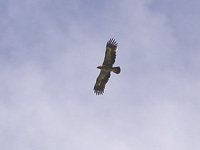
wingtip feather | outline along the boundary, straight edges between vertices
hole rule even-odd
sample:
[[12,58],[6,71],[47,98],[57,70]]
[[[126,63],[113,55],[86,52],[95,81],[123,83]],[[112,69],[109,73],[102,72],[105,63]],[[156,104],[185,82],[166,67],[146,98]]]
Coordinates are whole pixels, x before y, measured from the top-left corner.
[[94,93],[97,95],[103,95],[104,91],[105,90],[98,90],[94,89]]
[[113,38],[109,38],[111,39],[107,42],[107,45],[111,45],[117,47],[118,45],[117,41]]

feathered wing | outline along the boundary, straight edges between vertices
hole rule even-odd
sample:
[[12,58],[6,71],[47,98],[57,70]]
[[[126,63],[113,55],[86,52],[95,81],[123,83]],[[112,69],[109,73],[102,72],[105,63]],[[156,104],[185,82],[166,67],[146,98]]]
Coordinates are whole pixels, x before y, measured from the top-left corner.
[[116,40],[112,38],[107,42],[105,56],[103,64],[104,65],[112,67],[115,62],[116,56],[117,47],[118,45],[116,41],[114,41]]
[[104,92],[105,86],[108,81],[110,77],[110,72],[102,71],[102,69],[96,81],[96,83],[94,87],[94,91],[96,94],[97,95],[103,94]]

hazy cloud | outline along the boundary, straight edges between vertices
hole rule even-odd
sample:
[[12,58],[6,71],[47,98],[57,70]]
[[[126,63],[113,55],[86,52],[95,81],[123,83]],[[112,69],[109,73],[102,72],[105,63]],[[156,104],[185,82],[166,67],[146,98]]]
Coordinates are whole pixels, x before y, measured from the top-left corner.
[[[117,1],[103,1],[99,2],[63,0],[55,1],[8,1],[1,1],[0,42],[0,129],[0,146],[2,150],[12,150],[35,149],[39,150],[68,149],[122,150],[130,150],[134,149],[143,150],[149,149],[158,150],[184,150],[200,148],[199,139],[199,127],[200,123],[199,114],[199,91],[200,87],[199,72],[199,35],[197,29],[199,22],[199,15],[197,7],[198,2],[194,0],[180,3],[167,1],[160,2],[156,0],[148,1],[131,1],[127,0]],[[95,68],[102,63],[105,51],[105,43],[112,37],[116,39],[119,44],[119,49],[117,55],[116,66],[121,66],[122,70],[120,75],[113,74],[109,81],[104,95],[98,97],[93,92],[93,87],[99,71]]]

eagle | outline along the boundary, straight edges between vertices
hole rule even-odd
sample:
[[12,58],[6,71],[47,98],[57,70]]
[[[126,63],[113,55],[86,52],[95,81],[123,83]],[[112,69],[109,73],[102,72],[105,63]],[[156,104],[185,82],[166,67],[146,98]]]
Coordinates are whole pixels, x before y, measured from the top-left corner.
[[111,72],[113,72],[117,74],[119,74],[121,71],[120,67],[113,67],[114,62],[115,63],[117,47],[118,47],[118,44],[115,39],[112,38],[107,42],[106,47],[105,57],[102,65],[97,67],[97,68],[101,70],[99,75],[96,80],[96,83],[94,87],[94,93],[96,93],[96,95],[103,95],[106,84],[108,81],[111,75]]

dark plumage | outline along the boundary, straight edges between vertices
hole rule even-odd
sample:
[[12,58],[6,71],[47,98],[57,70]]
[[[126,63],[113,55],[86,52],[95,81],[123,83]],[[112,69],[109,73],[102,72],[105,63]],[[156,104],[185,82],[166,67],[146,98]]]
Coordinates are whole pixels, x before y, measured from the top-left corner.
[[105,56],[104,61],[102,65],[97,67],[99,69],[101,69],[101,71],[96,81],[96,83],[94,87],[94,92],[98,95],[102,95],[104,92],[105,86],[109,79],[111,74],[111,72],[113,72],[117,74],[119,74],[121,70],[120,67],[113,67],[114,62],[115,63],[117,47],[118,45],[116,41],[114,41],[116,40],[112,38],[107,42]]

